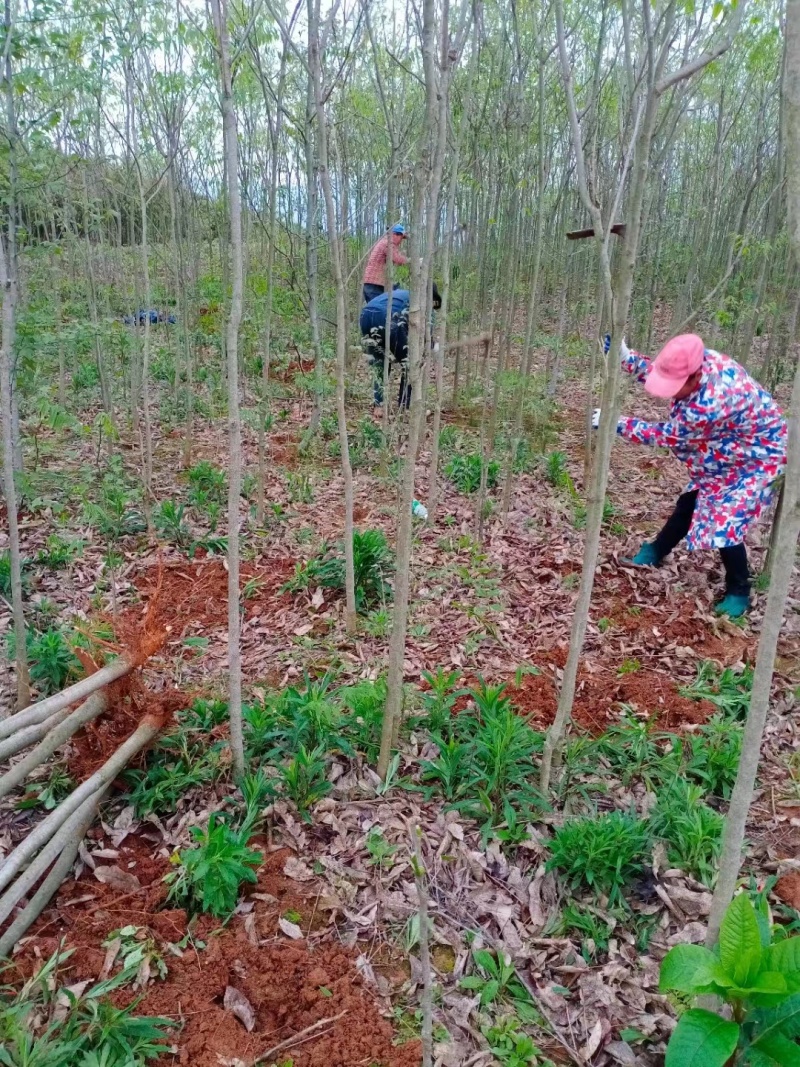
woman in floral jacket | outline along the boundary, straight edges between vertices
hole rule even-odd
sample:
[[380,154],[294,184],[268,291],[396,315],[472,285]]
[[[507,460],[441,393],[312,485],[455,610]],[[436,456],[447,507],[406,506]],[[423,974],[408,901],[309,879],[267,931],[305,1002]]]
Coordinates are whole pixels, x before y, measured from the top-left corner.
[[750,605],[750,578],[744,541],[748,529],[770,502],[775,481],[783,471],[786,458],[787,426],[781,411],[771,396],[732,358],[706,348],[700,336],[688,334],[671,339],[654,361],[621,345],[622,368],[636,377],[651,395],[672,401],[667,421],[654,423],[635,418],[620,418],[616,432],[631,442],[669,448],[688,467],[690,482],[665,525],[653,541],[642,544],[632,563],[657,567],[684,537],[690,550],[719,549],[726,576],[726,594],[715,610],[731,617],[741,617]]

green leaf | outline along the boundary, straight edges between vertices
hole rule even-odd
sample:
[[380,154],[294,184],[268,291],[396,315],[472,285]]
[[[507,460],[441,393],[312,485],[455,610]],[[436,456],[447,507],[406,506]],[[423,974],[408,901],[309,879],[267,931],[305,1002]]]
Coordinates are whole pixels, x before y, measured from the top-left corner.
[[668,1044],[664,1067],[723,1067],[735,1050],[739,1037],[739,1025],[723,1019],[713,1013],[699,1009],[691,1009],[681,1016]]
[[481,1004],[484,1005],[491,1004],[496,998],[500,989],[500,983],[495,979],[491,979],[484,987],[481,993],[480,1000]]
[[733,984],[712,952],[700,945],[682,944],[672,948],[662,962],[660,974],[659,986],[660,992],[673,991],[694,994],[713,991],[713,987],[727,987]]
[[748,1050],[746,1062],[754,1067],[800,1067],[800,1047],[793,1041],[780,1035],[776,1035],[758,1042]]
[[762,958],[762,965],[765,970],[786,974],[800,973],[800,937],[792,937],[769,946],[764,952]]
[[749,1020],[753,1026],[753,1043],[758,1044],[775,1036],[794,1037],[800,1035],[800,993],[795,993],[775,1007],[760,1009],[751,1013]]
[[786,994],[788,990],[785,976],[777,972],[762,971],[757,977],[752,984],[747,987],[733,987],[728,990],[728,996],[739,999],[743,999],[755,994]]
[[732,977],[737,985],[741,987],[749,986],[761,968],[762,949],[758,923],[753,906],[748,896],[743,893],[733,899],[726,912],[721,925],[719,940],[720,960],[724,971]]

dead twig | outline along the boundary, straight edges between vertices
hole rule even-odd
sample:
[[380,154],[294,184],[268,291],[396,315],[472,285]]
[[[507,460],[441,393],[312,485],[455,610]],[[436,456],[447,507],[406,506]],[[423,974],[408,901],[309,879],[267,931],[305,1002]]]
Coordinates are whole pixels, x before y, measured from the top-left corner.
[[289,1038],[269,1049],[253,1061],[253,1067],[266,1061],[275,1055],[307,1040],[321,1036],[324,1027],[337,1021],[346,1015],[350,1009],[346,1009],[337,1015],[320,1020]]

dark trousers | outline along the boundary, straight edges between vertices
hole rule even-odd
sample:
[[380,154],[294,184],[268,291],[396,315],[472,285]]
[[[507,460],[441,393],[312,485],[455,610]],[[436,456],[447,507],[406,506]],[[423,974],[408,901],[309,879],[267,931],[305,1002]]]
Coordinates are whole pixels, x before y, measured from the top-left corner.
[[[660,559],[665,558],[687,535],[691,526],[698,495],[696,490],[683,494],[679,497],[674,510],[653,542]],[[726,593],[739,596],[750,596],[750,577],[746,550],[744,544],[719,549],[726,577]]]
[[363,298],[365,303],[369,303],[373,299],[385,292],[385,286],[372,283],[364,283],[363,288]]

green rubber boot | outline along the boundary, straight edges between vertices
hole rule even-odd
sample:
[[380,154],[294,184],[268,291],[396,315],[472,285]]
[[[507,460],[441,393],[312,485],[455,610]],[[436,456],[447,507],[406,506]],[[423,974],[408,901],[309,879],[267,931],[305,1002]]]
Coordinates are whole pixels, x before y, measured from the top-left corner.
[[645,542],[640,548],[634,557],[624,559],[623,562],[637,566],[659,566],[661,559],[652,543]]
[[723,600],[718,603],[715,607],[715,613],[718,615],[726,615],[732,619],[736,619],[740,618],[746,614],[750,607],[750,597],[742,595],[726,594]]

